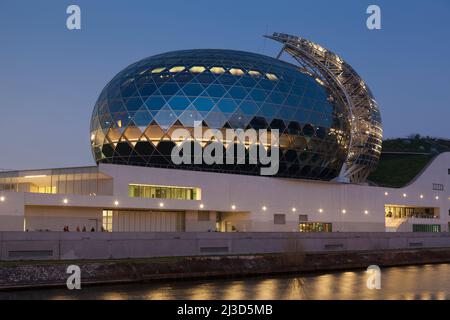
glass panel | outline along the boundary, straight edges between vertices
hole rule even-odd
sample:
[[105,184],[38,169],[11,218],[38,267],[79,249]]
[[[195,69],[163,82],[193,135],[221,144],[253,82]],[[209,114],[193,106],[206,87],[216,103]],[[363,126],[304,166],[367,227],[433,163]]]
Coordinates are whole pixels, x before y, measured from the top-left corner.
[[184,66],[177,66],[172,68],[168,71],[172,73],[180,72],[186,69],[185,68]]
[[209,70],[213,73],[216,74],[221,74],[225,72],[225,69],[221,67],[213,67]]
[[200,197],[201,192],[200,188],[182,187],[161,186],[155,185],[145,185],[129,184],[129,197],[154,198],[167,199],[190,200],[201,200]]

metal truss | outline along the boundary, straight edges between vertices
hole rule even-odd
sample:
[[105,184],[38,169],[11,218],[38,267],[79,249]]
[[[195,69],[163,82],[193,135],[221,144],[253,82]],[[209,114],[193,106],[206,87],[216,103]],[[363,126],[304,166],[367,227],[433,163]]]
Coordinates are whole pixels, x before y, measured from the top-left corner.
[[348,145],[347,159],[342,167],[337,180],[341,182],[361,183],[365,182],[368,176],[376,167],[381,153],[382,131],[380,113],[376,102],[369,88],[353,68],[336,54],[308,40],[295,36],[279,33],[264,36],[281,43],[283,47],[278,57],[285,51],[292,56],[298,63],[302,71],[307,73],[324,83],[331,91],[335,99],[339,99],[348,109],[348,114],[341,116],[346,116],[351,126],[351,133]]

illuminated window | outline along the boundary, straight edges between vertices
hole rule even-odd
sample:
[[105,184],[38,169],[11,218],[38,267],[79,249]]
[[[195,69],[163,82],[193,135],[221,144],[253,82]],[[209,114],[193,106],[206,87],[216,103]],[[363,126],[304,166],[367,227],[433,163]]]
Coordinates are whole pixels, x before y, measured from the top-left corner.
[[261,76],[261,73],[257,71],[253,70],[249,70],[251,71],[248,71],[248,74],[252,76],[259,77],[257,76]]
[[129,186],[129,196],[135,198],[148,198],[167,199],[190,200],[201,200],[201,189],[193,187],[164,186],[153,185],[131,184]]
[[299,231],[302,232],[332,232],[332,225],[331,223],[311,222],[301,222],[299,225]]
[[157,68],[152,70],[151,73],[155,74],[156,73],[160,73],[166,69],[165,67],[160,67],[162,68]]
[[221,74],[225,72],[225,69],[221,67],[213,67],[209,70],[213,73],[216,74]]
[[244,74],[244,72],[240,69],[233,68],[228,71],[233,75],[239,76]]
[[201,73],[205,71],[206,69],[205,67],[201,66],[194,66],[189,69],[191,71],[189,72],[196,73]]
[[103,230],[108,232],[112,232],[113,215],[113,211],[111,210],[103,210],[102,220],[102,224]]
[[278,80],[277,76],[273,74],[269,73],[266,73],[266,77],[270,80],[274,81]]
[[439,212],[438,208],[426,207],[408,207],[404,206],[386,205],[385,208],[385,218],[400,219],[414,218],[427,219],[435,219],[439,218]]
[[[36,193],[49,194],[56,194],[56,186],[39,186],[34,189]],[[34,190],[33,189],[32,187],[30,191]]]
[[438,233],[436,232],[441,232],[441,226],[438,224],[413,224],[413,232],[433,232]]
[[186,69],[185,68],[184,66],[176,66],[172,68],[169,71],[169,72],[174,73],[180,72]]

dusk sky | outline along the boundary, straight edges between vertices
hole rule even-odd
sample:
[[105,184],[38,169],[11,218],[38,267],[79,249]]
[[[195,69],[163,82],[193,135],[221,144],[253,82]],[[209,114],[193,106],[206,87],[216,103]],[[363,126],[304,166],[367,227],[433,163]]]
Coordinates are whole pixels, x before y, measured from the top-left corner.
[[[113,76],[128,65],[145,57],[172,50],[199,48],[218,48],[244,50],[274,56],[281,50],[279,44],[261,37],[266,33],[282,32],[305,37],[337,53],[353,66],[370,87],[380,106],[385,137],[402,137],[413,133],[450,138],[450,0],[418,1],[235,1],[194,0],[188,1],[103,1],[63,0],[47,1],[0,0],[0,168],[11,169],[77,166],[94,164],[89,141],[89,123],[93,107],[100,92]],[[78,4],[82,11],[82,30],[70,31],[66,28],[66,7],[71,4]],[[382,29],[371,31],[366,28],[366,8],[371,4],[380,5],[382,14]]]

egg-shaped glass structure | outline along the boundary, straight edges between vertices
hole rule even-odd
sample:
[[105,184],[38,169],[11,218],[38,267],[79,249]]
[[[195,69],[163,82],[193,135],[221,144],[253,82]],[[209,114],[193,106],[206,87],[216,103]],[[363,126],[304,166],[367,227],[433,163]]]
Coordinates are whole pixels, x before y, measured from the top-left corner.
[[[91,121],[91,142],[95,162],[145,166],[259,175],[259,165],[243,164],[205,164],[175,165],[171,160],[171,151],[175,144],[170,135],[176,128],[186,128],[191,131],[195,121],[201,121],[203,128],[224,129],[278,129],[280,134],[280,162],[277,176],[281,177],[331,180],[337,176],[347,157],[351,127],[348,107],[331,92],[324,83],[296,65],[281,60],[258,54],[238,51],[211,49],[198,49],[172,52],[156,55],[134,63],[120,72],[106,85],[96,102]],[[197,141],[204,148],[205,141]]]

